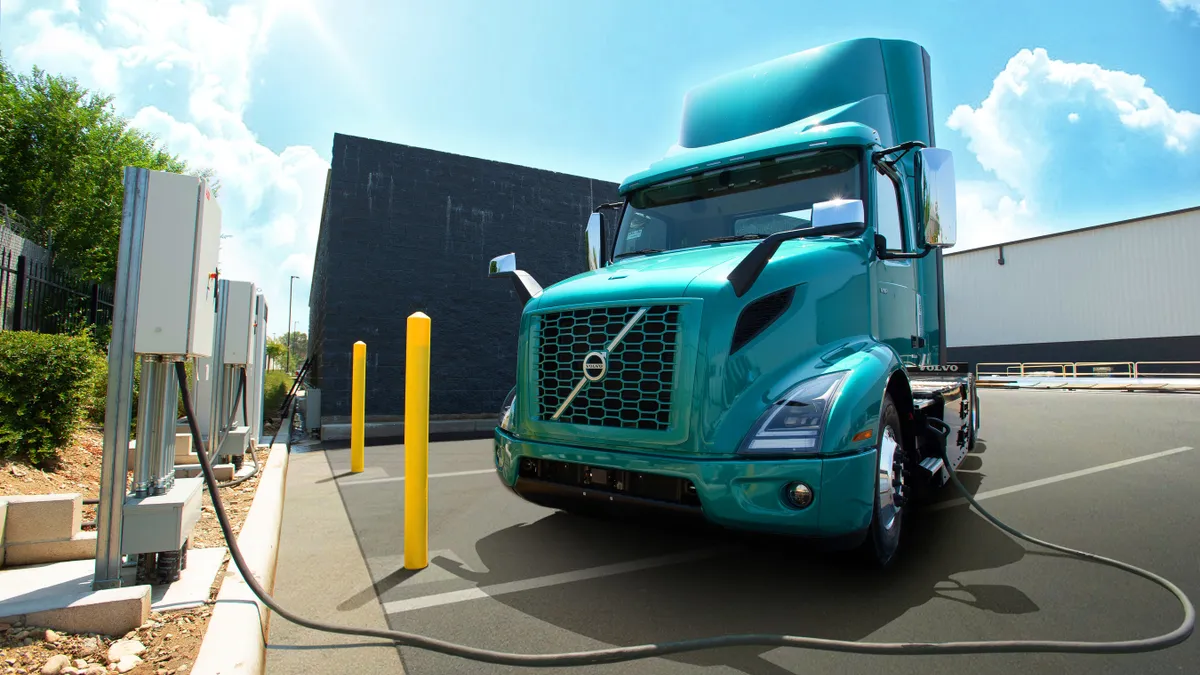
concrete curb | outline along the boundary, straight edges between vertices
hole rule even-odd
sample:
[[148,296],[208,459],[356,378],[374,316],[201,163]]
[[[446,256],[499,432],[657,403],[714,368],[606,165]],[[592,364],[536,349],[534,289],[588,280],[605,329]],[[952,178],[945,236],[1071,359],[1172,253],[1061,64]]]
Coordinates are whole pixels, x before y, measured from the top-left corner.
[[[495,418],[479,419],[430,420],[428,429],[431,436],[441,434],[490,434],[498,424]],[[404,434],[404,424],[401,420],[364,423],[364,438],[402,438]],[[349,423],[329,423],[321,425],[320,432],[321,441],[342,441],[350,439],[351,427]]]
[[[228,565],[198,657],[190,672],[194,675],[210,675],[235,673],[257,675],[264,672],[266,639],[269,629],[270,611],[253,594],[231,559]],[[238,536],[238,546],[258,582],[270,593],[274,593],[274,582],[281,530],[289,453],[285,443],[275,443],[263,467],[263,471],[247,518]]]

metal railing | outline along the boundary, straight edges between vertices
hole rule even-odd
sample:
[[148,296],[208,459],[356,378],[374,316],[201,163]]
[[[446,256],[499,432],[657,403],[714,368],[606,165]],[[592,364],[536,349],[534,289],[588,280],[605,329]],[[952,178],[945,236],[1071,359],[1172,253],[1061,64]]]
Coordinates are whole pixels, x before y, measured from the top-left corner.
[[1157,361],[1113,362],[982,362],[975,365],[976,377],[1021,377],[1110,378],[1179,377],[1200,378],[1200,361]]
[[110,325],[113,308],[113,291],[110,287],[80,280],[66,270],[58,269],[52,264],[37,261],[11,251],[0,250],[0,330],[25,330],[46,333],[58,333],[71,332],[82,326],[106,327]]

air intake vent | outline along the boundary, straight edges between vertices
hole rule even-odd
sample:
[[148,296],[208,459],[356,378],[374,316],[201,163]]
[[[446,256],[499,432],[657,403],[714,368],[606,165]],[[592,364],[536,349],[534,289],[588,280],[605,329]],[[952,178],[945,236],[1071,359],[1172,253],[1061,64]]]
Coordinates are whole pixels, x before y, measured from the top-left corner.
[[749,342],[783,314],[790,306],[795,290],[793,286],[770,294],[760,298],[751,303],[742,311],[734,331],[730,354],[734,353]]

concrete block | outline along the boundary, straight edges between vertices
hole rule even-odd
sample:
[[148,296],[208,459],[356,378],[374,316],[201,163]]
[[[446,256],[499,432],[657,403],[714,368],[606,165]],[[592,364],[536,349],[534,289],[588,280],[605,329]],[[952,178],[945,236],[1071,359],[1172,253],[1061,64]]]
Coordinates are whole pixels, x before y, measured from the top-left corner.
[[[175,469],[176,479],[203,477],[203,472],[201,466],[198,461],[194,464],[184,465],[176,464]],[[235,467],[231,464],[219,464],[212,467],[215,478],[219,481],[225,481],[232,480],[235,475]]]
[[81,525],[82,495],[78,493],[45,495],[20,495],[7,497],[8,502],[5,532],[5,546],[34,542],[68,540],[78,532]]
[[186,456],[195,457],[193,449],[193,439],[189,430],[184,432],[176,432],[175,439],[174,453],[176,457]]
[[5,564],[10,567],[95,558],[98,532],[89,531],[87,532],[78,532],[70,538],[57,541],[45,541],[25,543],[8,543],[5,547]]
[[92,592],[39,598],[23,602],[6,603],[0,606],[0,621],[11,623],[19,619],[28,625],[48,628],[67,633],[95,633],[111,636],[121,636],[136,629],[148,620],[151,608],[151,585],[139,585]]
[[174,462],[177,465],[184,465],[199,464],[198,456],[194,450],[190,434],[176,434],[176,440]]

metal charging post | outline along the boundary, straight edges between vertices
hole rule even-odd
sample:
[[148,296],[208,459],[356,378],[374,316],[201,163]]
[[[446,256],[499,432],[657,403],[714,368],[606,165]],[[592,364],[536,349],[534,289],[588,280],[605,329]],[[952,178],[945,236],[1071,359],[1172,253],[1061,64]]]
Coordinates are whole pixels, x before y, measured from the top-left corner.
[[97,549],[93,588],[97,590],[119,587],[121,583],[121,529],[127,486],[129,428],[133,399],[134,340],[140,280],[148,172],[127,166],[124,175],[124,196],[122,225],[119,239],[116,283],[108,361],[108,374],[100,494],[97,512]]
[[[211,348],[211,331],[220,229],[220,210],[203,178],[127,166],[114,302],[113,329],[108,358],[109,366],[93,589],[120,588],[126,556],[142,556],[139,573],[156,567],[160,583],[178,578],[181,549],[201,513],[202,479],[174,480],[174,448],[177,390],[174,363],[207,355]],[[142,368],[138,406],[136,443],[130,448],[134,366],[140,357]],[[131,459],[136,470],[132,492],[126,477]]]

